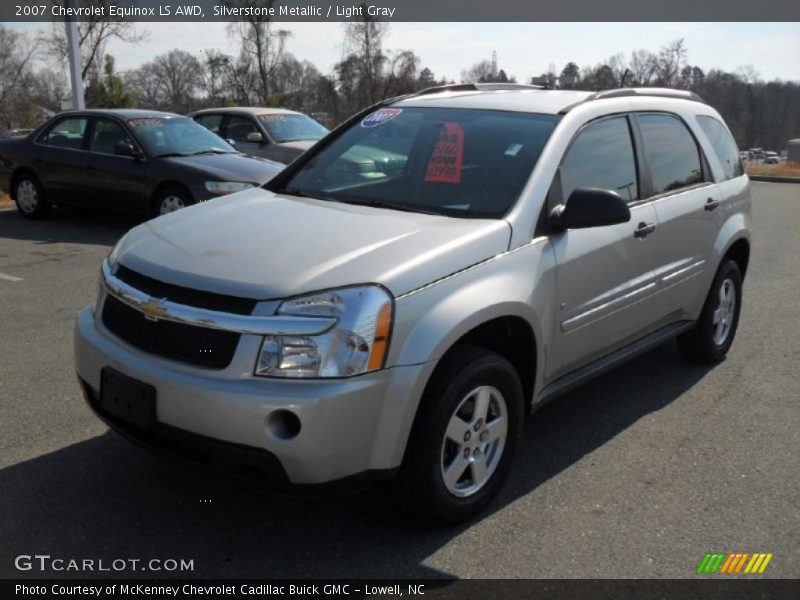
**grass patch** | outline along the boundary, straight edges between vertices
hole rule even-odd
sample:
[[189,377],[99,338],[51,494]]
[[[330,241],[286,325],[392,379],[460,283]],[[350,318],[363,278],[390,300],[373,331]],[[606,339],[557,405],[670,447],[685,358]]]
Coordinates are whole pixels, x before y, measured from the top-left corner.
[[800,178],[800,164],[796,163],[780,163],[782,164],[764,165],[751,165],[746,166],[746,170],[749,175],[770,176],[792,177],[796,177]]
[[0,208],[9,208],[14,206],[14,201],[6,194],[0,191]]

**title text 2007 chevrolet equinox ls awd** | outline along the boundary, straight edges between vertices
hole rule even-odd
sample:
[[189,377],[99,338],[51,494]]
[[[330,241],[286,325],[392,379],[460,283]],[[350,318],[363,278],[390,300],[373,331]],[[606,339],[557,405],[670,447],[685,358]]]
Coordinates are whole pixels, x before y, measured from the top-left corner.
[[139,442],[199,459],[263,471],[292,489],[392,478],[398,505],[435,522],[470,518],[492,499],[508,472],[526,413],[591,377],[673,336],[690,360],[723,360],[736,332],[749,253],[750,190],[733,141],[719,114],[691,93],[668,90],[547,91],[517,86],[462,85],[433,89],[381,103],[353,117],[265,185],[141,224],[121,239],[103,263],[100,298],[78,315],[75,352],[78,375],[91,407],[113,428]]

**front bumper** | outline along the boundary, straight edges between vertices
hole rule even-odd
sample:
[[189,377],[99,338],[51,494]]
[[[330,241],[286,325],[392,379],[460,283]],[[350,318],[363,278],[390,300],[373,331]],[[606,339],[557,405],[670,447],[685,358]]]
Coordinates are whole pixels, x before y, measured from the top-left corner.
[[[144,432],[117,422],[105,415],[99,415],[113,427],[145,444],[172,451],[201,446],[204,454],[215,456],[234,449],[234,454],[251,456],[259,469],[278,473],[272,478],[300,486],[323,484],[394,469],[400,465],[418,401],[433,365],[429,364],[395,367],[347,379],[315,380],[283,380],[258,378],[251,375],[261,337],[243,334],[231,364],[223,370],[208,370],[146,354],[126,344],[111,334],[95,318],[90,306],[79,312],[75,335],[75,367],[90,403],[99,396],[101,371],[106,365],[157,389],[156,413],[157,423],[152,431]],[[288,440],[274,437],[266,427],[270,414],[279,409],[289,410],[299,418],[302,427],[296,437]]]

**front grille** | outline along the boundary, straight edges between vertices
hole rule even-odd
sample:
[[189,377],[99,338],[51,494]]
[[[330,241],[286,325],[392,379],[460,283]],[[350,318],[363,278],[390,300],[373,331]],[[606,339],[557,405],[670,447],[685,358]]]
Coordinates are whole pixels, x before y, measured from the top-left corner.
[[145,352],[171,359],[208,368],[219,369],[227,367],[231,362],[241,334],[160,320],[152,321],[145,318],[143,313],[121,302],[111,295],[107,295],[104,304],[102,319],[104,326],[112,333],[131,345]]
[[118,265],[115,276],[135,289],[159,299],[165,298],[175,303],[218,311],[247,315],[251,314],[258,300],[220,294],[178,286],[145,276],[122,265]]

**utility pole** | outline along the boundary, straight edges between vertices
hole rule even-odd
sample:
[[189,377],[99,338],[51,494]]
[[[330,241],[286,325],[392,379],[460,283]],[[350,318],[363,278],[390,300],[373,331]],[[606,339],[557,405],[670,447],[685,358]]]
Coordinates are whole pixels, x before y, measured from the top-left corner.
[[81,62],[77,21],[69,17],[65,22],[68,47],[68,57],[70,72],[73,110],[85,110],[85,105],[83,87],[83,83],[81,75]]

